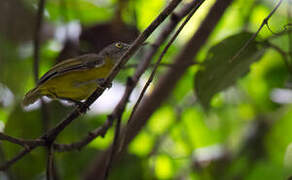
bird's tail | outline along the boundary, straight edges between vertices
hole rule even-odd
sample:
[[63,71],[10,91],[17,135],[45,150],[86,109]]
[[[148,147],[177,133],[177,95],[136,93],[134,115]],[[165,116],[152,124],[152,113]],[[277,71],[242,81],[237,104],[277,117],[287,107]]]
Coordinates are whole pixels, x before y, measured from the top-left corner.
[[34,103],[37,99],[41,97],[41,95],[38,87],[37,87],[33,89],[28,92],[27,93],[24,98],[22,102],[22,106],[24,107]]

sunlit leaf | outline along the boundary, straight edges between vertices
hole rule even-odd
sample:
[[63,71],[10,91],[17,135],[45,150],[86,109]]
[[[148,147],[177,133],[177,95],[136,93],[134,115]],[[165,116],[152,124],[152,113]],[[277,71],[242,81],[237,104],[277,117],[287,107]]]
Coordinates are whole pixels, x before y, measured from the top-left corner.
[[161,155],[157,157],[155,166],[155,170],[156,174],[159,179],[170,179],[172,176],[174,172],[172,171],[174,170],[172,166],[172,162],[170,158],[168,156],[164,155]]
[[154,114],[151,118],[150,123],[149,121],[149,126],[152,132],[157,133],[162,133],[167,130],[168,127],[169,129],[170,124],[173,123],[175,115],[173,111],[173,108],[169,107],[165,107],[163,108],[162,108]]
[[129,148],[129,152],[135,154],[139,156],[144,156],[150,153],[153,148],[154,142],[154,137],[145,132],[141,132],[130,145]]
[[219,133],[218,132],[213,130],[209,127],[207,125],[204,121],[204,117],[202,112],[194,108],[191,108],[186,110],[183,114],[182,118],[184,125],[185,123],[185,127],[184,131],[188,134],[188,138],[184,138],[186,142],[193,145],[193,148],[203,147],[211,145],[217,144],[221,138]]

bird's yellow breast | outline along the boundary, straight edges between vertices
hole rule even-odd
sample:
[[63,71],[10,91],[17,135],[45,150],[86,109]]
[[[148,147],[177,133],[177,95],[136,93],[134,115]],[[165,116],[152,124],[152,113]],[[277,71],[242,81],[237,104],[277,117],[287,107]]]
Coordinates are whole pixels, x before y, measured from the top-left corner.
[[114,64],[111,60],[107,59],[104,65],[94,68],[83,70],[76,70],[70,71],[52,78],[48,80],[39,86],[39,91],[40,89],[41,94],[46,95],[53,98],[67,98],[79,101],[85,99],[90,96],[93,92],[98,86],[98,81],[101,79],[105,79],[111,70],[113,68]]

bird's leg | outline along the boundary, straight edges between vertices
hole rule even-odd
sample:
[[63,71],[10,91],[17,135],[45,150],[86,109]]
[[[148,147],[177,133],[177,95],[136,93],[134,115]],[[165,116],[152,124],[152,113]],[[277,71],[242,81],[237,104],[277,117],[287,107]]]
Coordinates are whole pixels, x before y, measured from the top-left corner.
[[[82,101],[75,100],[70,98],[58,97],[58,99],[64,100],[74,103],[77,107],[77,111],[78,109],[79,114],[83,114],[84,112],[83,113],[81,109],[84,105],[85,107],[85,103],[81,102]],[[90,108],[88,107],[85,109],[90,110]]]
[[[82,114],[81,107],[85,106],[85,103],[81,102],[82,101],[75,100],[71,98],[63,97],[58,96],[57,94],[49,90],[50,94],[50,95],[47,96],[53,99],[59,99],[68,101],[74,103],[77,107],[77,111],[78,109],[79,114]],[[89,106],[88,108],[87,106],[87,110],[90,110]]]
[[[97,84],[101,87],[103,87],[104,85],[105,79],[104,78],[100,78],[96,80]],[[112,87],[112,83],[110,81],[110,83],[106,85],[106,88],[111,88]]]

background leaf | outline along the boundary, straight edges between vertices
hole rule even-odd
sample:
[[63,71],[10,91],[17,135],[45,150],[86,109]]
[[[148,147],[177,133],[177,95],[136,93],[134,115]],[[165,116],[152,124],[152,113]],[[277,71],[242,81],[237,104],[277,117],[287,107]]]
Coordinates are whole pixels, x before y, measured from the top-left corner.
[[257,60],[262,56],[264,51],[259,49],[257,41],[252,41],[242,53],[236,58],[232,60],[232,59],[241,48],[247,40],[251,39],[252,33],[243,32],[238,34],[230,36],[211,48],[209,51],[206,59],[203,63],[201,68],[196,75],[195,80],[195,91],[202,105],[206,108],[208,108],[210,103],[211,98],[217,93],[234,84],[236,80],[246,74],[249,70],[250,65]]

